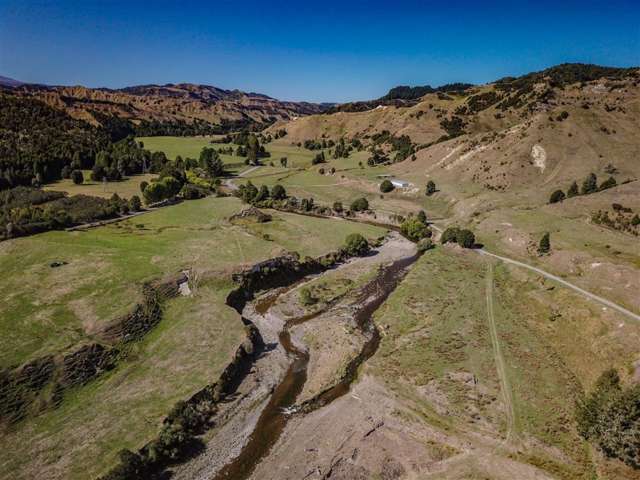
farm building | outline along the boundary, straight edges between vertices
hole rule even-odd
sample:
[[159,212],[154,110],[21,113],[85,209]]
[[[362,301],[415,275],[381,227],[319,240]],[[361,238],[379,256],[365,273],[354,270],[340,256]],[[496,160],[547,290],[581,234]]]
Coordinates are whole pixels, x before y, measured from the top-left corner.
[[408,188],[409,186],[409,182],[403,180],[397,179],[392,179],[391,182],[395,188]]

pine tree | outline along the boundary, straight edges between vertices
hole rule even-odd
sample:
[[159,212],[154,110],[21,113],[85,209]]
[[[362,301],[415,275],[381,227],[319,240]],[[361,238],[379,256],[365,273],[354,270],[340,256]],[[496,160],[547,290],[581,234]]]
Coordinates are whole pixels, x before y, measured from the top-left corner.
[[583,195],[593,193],[598,191],[597,178],[594,173],[590,173],[586,178],[583,183],[581,192]]
[[578,186],[576,181],[574,181],[569,188],[567,192],[567,197],[570,198],[579,195]]
[[549,252],[551,247],[550,242],[550,235],[548,232],[544,234],[539,243],[538,252],[540,255],[545,254]]

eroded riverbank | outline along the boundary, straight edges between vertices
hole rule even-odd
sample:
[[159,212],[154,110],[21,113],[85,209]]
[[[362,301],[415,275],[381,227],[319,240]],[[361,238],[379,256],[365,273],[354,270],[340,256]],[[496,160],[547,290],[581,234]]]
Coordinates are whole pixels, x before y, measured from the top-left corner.
[[[370,320],[373,313],[395,287],[416,257],[415,245],[393,232],[372,255],[352,260],[336,268],[289,287],[270,292],[249,304],[242,315],[251,320],[261,332],[266,348],[234,395],[222,408],[217,427],[204,438],[207,444],[204,453],[174,471],[174,478],[220,479],[231,478],[236,479],[249,478],[254,470],[270,453],[291,420],[330,403],[347,392],[360,364],[375,352],[379,335]],[[315,281],[334,281],[341,277],[361,279],[337,299],[310,311],[302,307],[298,300],[300,288]],[[337,339],[349,348],[336,348]],[[309,343],[310,335],[316,334],[316,341]],[[304,388],[311,381],[314,388]]]

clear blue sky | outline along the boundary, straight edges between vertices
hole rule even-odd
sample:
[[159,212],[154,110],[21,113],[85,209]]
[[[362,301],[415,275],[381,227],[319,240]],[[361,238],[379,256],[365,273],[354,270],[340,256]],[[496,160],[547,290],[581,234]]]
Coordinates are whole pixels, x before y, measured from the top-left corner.
[[345,101],[379,97],[396,84],[435,85],[456,81],[483,83],[503,76],[520,74],[564,62],[580,62],[619,66],[640,66],[640,1],[548,1],[522,2],[410,1],[315,2],[199,1],[59,1],[0,0],[0,74],[24,81],[54,84],[118,87],[147,83],[194,82],[263,93],[282,99],[318,101]]

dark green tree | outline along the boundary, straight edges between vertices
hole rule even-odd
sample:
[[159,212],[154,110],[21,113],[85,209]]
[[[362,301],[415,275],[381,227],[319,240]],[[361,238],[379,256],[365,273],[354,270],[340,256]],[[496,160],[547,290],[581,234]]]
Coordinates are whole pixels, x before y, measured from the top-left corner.
[[461,247],[466,248],[473,248],[475,244],[475,238],[474,233],[467,229],[462,229],[457,232],[456,241]]
[[200,167],[205,170],[208,175],[213,178],[222,176],[224,173],[224,166],[220,158],[218,152],[214,148],[204,147],[200,153],[199,162]]
[[590,194],[598,191],[597,178],[594,173],[590,173],[583,182],[581,192],[584,196],[586,194]]
[[615,187],[617,184],[616,179],[610,176],[608,179],[601,183],[599,190],[604,190]]
[[367,200],[362,197],[357,199],[352,202],[350,208],[354,211],[365,211],[369,209],[369,205]]
[[360,233],[354,233],[347,236],[345,242],[344,250],[350,255],[355,256],[361,256],[366,254],[369,252],[370,248],[368,241]]
[[576,181],[574,181],[570,186],[567,192],[567,197],[570,198],[579,195],[579,193],[578,186]]
[[83,183],[84,181],[84,176],[82,171],[80,170],[73,170],[71,173],[71,178],[74,184],[78,185]]
[[379,187],[380,191],[384,193],[392,192],[395,188],[391,181],[387,179],[386,179],[381,182],[381,183]]
[[425,194],[428,196],[430,196],[434,193],[435,193],[437,189],[436,186],[435,182],[434,182],[431,180],[429,180],[426,186]]
[[538,253],[542,255],[543,254],[545,254],[549,252],[551,247],[550,242],[550,233],[546,232],[541,239],[539,243],[538,249]]
[[272,190],[271,194],[273,199],[277,200],[281,200],[286,198],[287,196],[285,188],[281,185],[280,184],[276,184],[272,189]]
[[550,198],[549,203],[553,204],[556,203],[561,202],[565,199],[565,195],[563,191],[561,190],[556,190],[551,194]]

